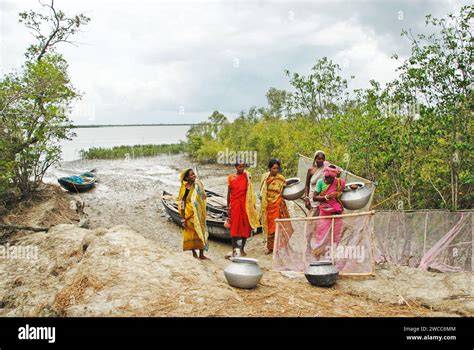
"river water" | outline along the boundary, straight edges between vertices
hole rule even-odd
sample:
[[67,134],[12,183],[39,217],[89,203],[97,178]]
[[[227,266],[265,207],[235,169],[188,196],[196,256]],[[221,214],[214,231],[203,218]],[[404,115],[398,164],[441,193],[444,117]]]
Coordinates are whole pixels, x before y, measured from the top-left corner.
[[[182,240],[181,229],[172,223],[164,211],[161,202],[161,197],[163,190],[177,195],[180,186],[179,177],[182,170],[190,167],[195,168],[196,164],[189,158],[184,155],[162,155],[154,157],[110,160],[87,160],[65,161],[49,169],[44,179],[47,183],[57,184],[57,178],[80,173],[87,170],[95,169],[98,177],[98,182],[96,187],[90,191],[74,196],[86,203],[86,211],[90,219],[91,227],[111,227],[117,225],[127,225],[150,239],[159,239],[175,249],[180,249]],[[225,195],[227,189],[226,185],[227,175],[234,171],[233,167],[210,165],[198,166],[199,174],[206,188]]]

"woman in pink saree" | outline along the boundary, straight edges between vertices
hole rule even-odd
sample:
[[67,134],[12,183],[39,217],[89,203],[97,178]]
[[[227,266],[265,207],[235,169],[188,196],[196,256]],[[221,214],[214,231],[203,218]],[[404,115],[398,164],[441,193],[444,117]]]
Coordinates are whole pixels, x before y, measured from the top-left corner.
[[[345,181],[337,176],[339,170],[334,166],[325,161],[324,174],[324,178],[318,180],[313,195],[313,200],[319,202],[319,217],[338,215],[342,214],[344,209],[340,201],[340,197],[345,186]],[[318,259],[323,255],[327,253],[326,248],[331,246],[331,233],[332,219],[316,219],[316,229],[312,233],[310,240],[310,246],[312,255]],[[343,220],[337,217],[334,221],[334,236],[333,241],[335,245],[340,242],[343,225]]]

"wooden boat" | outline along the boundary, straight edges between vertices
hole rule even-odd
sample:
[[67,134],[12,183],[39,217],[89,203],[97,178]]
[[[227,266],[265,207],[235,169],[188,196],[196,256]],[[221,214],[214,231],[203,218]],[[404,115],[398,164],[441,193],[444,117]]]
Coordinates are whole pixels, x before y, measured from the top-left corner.
[[214,213],[227,215],[227,199],[225,198],[221,195],[212,191],[206,190],[205,190],[207,198],[206,202],[207,204],[207,210]]
[[[226,214],[221,213],[221,214],[208,211],[207,214],[206,224],[208,229],[209,236],[222,239],[229,240],[230,238],[230,229],[223,227],[227,217]],[[178,211],[177,200],[176,196],[174,196],[167,192],[163,191],[162,199],[162,203],[165,210],[175,223],[182,227],[181,218]]]
[[[215,192],[207,190],[205,190],[207,197],[206,204],[207,202],[207,211],[212,213],[219,214],[223,217],[224,217],[224,222],[227,217],[227,200],[221,195]],[[256,230],[256,234],[264,232],[261,226],[260,225]]]
[[85,172],[78,175],[82,180],[82,182],[76,181],[74,177],[62,177],[58,179],[58,183],[65,189],[71,192],[76,193],[81,193],[89,190],[95,186],[96,182],[96,176],[93,170],[91,171]]

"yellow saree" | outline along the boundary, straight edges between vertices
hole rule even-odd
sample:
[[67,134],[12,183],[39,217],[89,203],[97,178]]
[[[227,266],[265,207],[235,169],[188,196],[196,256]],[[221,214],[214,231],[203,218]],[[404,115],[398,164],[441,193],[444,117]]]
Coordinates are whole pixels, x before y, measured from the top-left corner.
[[183,200],[186,192],[186,187],[187,181],[184,180],[184,171],[180,176],[181,184],[178,199],[178,208],[180,215],[184,206],[186,225],[183,231],[183,250],[203,249],[207,250],[208,244],[208,233],[206,225],[206,218],[207,214],[206,207],[206,196],[202,182],[200,180],[196,179],[194,186],[190,188],[183,204]]
[[246,170],[245,172],[246,174],[248,179],[248,183],[246,197],[246,211],[249,221],[250,225],[254,231],[255,230],[256,230],[259,225],[259,221],[258,214],[256,206],[256,199],[251,176]]

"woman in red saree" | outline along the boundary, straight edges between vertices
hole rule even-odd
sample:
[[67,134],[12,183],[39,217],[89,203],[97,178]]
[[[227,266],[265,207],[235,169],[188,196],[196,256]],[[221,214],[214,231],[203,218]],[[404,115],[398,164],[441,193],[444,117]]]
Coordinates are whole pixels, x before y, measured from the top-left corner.
[[228,176],[228,188],[227,199],[228,215],[230,219],[230,233],[232,241],[232,256],[241,255],[246,256],[245,247],[246,239],[250,237],[252,230],[257,228],[258,223],[256,207],[256,201],[250,174],[245,171],[245,165],[242,161],[237,161],[235,166],[237,172]]
[[[324,169],[324,178],[319,180],[316,185],[313,196],[313,200],[320,202],[319,209],[319,216],[322,217],[342,214],[344,209],[339,199],[345,186],[345,182],[343,179],[336,177],[339,171],[334,165],[330,165],[327,162]],[[333,219],[318,219],[316,222],[316,229],[312,235],[310,245],[313,255],[317,258],[324,254],[326,249],[331,243],[331,228]],[[335,218],[334,223],[333,241],[335,245],[341,240],[341,236],[343,223],[341,218]]]

